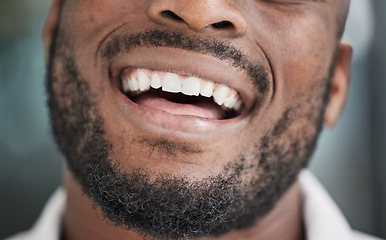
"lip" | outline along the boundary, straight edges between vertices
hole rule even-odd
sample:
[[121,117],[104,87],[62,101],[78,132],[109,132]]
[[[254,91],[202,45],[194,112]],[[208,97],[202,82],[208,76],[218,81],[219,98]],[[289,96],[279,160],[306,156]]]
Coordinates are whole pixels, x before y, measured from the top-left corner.
[[119,76],[122,70],[128,68],[141,68],[159,71],[170,72],[187,76],[194,76],[217,83],[222,84],[234,89],[239,93],[242,100],[246,107],[249,109],[253,108],[257,100],[257,91],[253,91],[254,87],[245,74],[236,70],[236,69],[215,58],[210,56],[178,49],[170,48],[142,48],[134,51],[129,54],[123,56],[112,62],[110,66],[110,75],[113,80],[116,80]]
[[241,130],[247,123],[249,118],[247,113],[234,118],[225,120],[214,120],[193,116],[175,115],[170,113],[140,105],[133,102],[128,98],[118,89],[114,87],[118,102],[122,104],[121,109],[125,117],[137,127],[147,132],[151,132],[158,135],[164,135],[173,136],[180,139],[198,140],[205,139],[214,138],[223,134]]
[[[249,120],[251,111],[257,106],[256,102],[263,99],[265,96],[257,97],[257,90],[253,91],[254,89],[252,84],[245,74],[227,65],[223,62],[213,57],[201,54],[173,48],[138,48],[127,54],[122,55],[110,62],[109,67],[110,76],[116,99],[118,102],[125,117],[137,127],[147,132],[151,132],[157,134],[172,136],[185,139],[196,140],[215,137],[233,132],[238,134],[245,127]],[[142,68],[159,71],[169,72],[189,76],[196,76],[201,78],[228,86],[238,91],[244,103],[249,110],[234,118],[221,120],[215,120],[192,116],[176,115],[170,113],[140,105],[133,102],[125,95],[120,90],[117,86],[121,70],[128,68]]]

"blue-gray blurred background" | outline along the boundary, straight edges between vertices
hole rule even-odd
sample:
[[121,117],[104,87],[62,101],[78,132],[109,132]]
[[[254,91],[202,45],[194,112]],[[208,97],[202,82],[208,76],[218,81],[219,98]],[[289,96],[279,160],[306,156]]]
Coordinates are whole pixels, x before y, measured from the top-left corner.
[[[50,0],[0,0],[0,239],[14,233],[30,227],[38,216],[47,199],[61,181],[61,171],[62,159],[55,146],[51,137],[45,104],[43,51],[41,41],[41,30],[50,5]],[[310,167],[336,201],[352,226],[362,231],[386,238],[386,81],[386,0],[353,0],[345,39],[354,45],[355,51],[353,66],[353,74],[350,95],[343,117],[334,129],[326,130],[322,135],[318,148]]]

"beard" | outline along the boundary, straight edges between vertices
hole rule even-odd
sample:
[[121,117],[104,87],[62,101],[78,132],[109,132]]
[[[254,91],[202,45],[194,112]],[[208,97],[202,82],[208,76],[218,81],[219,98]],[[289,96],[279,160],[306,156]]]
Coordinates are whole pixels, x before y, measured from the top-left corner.
[[[95,206],[100,207],[105,217],[111,224],[146,235],[161,239],[182,239],[209,236],[219,236],[234,230],[248,228],[270,211],[278,200],[295,181],[300,170],[305,167],[315,147],[322,125],[322,119],[329,91],[330,75],[321,79],[307,95],[307,100],[301,99],[301,105],[297,102],[289,105],[268,133],[250,143],[253,149],[252,153],[240,153],[239,157],[226,165],[220,174],[195,181],[190,181],[183,177],[151,172],[144,169],[123,170],[118,161],[110,157],[114,147],[109,141],[104,127],[105,121],[98,108],[98,102],[77,64],[74,52],[66,41],[65,31],[56,33],[51,49],[50,61],[47,70],[47,79],[46,84],[52,129],[57,143],[72,173],[81,185],[83,190],[92,200]],[[156,39],[160,45],[188,50],[191,46],[175,38],[176,33],[153,31],[132,35],[133,47],[135,42],[146,43],[146,39]],[[213,42],[206,40],[191,39],[184,37],[192,42],[199,42],[201,49],[214,56],[225,55],[226,51],[212,49]],[[261,70],[254,68],[255,65],[242,58],[246,67],[254,74],[249,74],[258,82],[264,82],[258,79],[264,76]],[[263,85],[255,84],[261,91]],[[235,47],[220,43],[231,49]],[[232,58],[232,56],[222,56],[222,58]],[[115,52],[107,48],[109,53]],[[125,37],[126,41],[130,42],[129,38]]]

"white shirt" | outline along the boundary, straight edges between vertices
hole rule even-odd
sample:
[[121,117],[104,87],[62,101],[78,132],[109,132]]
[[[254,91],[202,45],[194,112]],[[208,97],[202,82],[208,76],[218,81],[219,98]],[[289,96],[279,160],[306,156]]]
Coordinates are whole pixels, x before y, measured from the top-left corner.
[[[341,212],[326,191],[310,171],[305,170],[300,173],[299,178],[303,200],[303,215],[305,226],[307,240],[381,240],[378,238],[372,237],[352,230]],[[64,189],[59,188],[49,200],[38,220],[31,230],[19,234],[4,240],[60,240],[60,236],[63,212],[65,207],[66,195]]]

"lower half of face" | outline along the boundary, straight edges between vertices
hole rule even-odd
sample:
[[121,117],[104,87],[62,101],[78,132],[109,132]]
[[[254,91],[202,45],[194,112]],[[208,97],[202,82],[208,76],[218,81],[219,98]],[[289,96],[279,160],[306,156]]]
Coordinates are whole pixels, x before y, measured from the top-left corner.
[[[156,73],[159,77],[168,73],[158,71],[131,69],[126,73],[121,71],[118,84],[104,84],[100,89],[83,73],[81,64],[73,52],[55,40],[48,74],[47,87],[53,130],[60,149],[65,156],[72,171],[88,196],[101,207],[108,218],[120,226],[153,236],[173,239],[223,234],[235,229],[246,228],[265,215],[288,188],[293,184],[300,169],[305,166],[315,146],[317,136],[320,130],[328,86],[328,73],[318,79],[310,79],[314,84],[307,93],[302,93],[273,110],[247,110],[239,112],[234,102],[230,109],[213,105],[218,99],[185,103],[194,97],[170,97],[168,90],[150,90],[143,93],[124,79],[125,74],[147,74],[150,82]],[[176,74],[162,77],[172,79]],[[165,124],[159,126],[157,119]],[[187,76],[179,75],[186,80]]]

